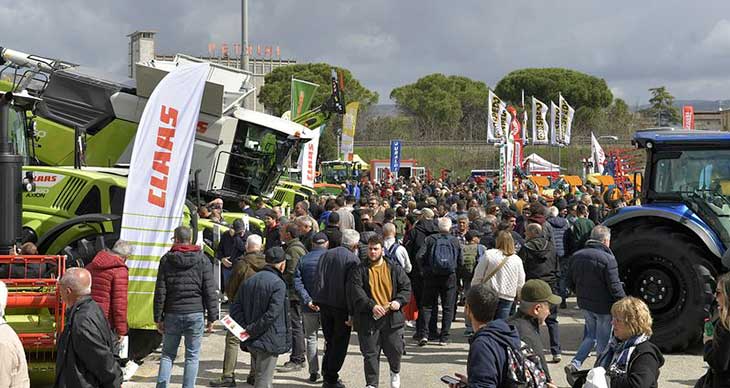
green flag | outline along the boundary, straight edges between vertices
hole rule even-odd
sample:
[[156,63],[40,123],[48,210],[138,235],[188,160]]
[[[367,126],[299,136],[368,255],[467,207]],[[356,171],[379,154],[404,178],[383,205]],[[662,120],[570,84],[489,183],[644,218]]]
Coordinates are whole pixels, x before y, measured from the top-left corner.
[[292,78],[291,87],[291,120],[293,121],[303,113],[308,111],[312,103],[315,92],[319,85],[314,83]]

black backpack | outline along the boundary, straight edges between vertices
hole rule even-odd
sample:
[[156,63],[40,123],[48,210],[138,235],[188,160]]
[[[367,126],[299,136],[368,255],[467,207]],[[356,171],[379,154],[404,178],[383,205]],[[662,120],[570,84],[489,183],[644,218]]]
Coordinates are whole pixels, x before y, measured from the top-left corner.
[[438,275],[448,275],[454,273],[456,269],[460,247],[453,243],[450,235],[436,235],[434,239],[435,240],[430,254],[430,267],[433,274]]
[[391,261],[401,266],[401,264],[396,255],[397,250],[400,246],[399,242],[394,242],[392,246],[386,250],[384,256]]
[[527,345],[521,341],[521,348],[517,351],[509,346],[507,347],[506,384],[507,387],[525,388],[540,388],[547,387],[547,378],[542,366],[540,357]]

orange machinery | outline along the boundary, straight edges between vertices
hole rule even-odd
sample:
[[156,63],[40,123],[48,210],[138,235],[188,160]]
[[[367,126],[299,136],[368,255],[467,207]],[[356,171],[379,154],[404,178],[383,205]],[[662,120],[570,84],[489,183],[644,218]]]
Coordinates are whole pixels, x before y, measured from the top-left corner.
[[32,383],[36,385],[55,377],[55,365],[56,345],[65,324],[65,306],[60,296],[58,285],[58,279],[65,271],[66,256],[12,256],[0,255],[0,280],[4,282],[8,289],[8,302],[6,308],[5,319],[18,335],[25,351]]

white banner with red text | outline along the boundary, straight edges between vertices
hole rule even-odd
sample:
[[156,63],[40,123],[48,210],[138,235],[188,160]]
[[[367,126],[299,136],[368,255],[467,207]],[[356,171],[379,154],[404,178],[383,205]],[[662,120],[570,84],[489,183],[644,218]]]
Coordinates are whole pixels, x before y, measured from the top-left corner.
[[318,154],[318,147],[321,134],[325,126],[323,125],[313,131],[314,133],[312,139],[305,144],[299,156],[298,165],[301,172],[301,184],[308,187],[314,187],[315,180],[317,171],[316,166]]
[[151,94],[143,113],[138,127],[131,159],[122,222],[121,239],[128,241],[133,246],[133,252],[127,263],[129,268],[128,313],[129,328],[154,329],[153,310],[153,300],[159,260],[171,248],[174,229],[182,223],[193,146],[204,87],[210,71],[209,63],[181,65],[166,75]]

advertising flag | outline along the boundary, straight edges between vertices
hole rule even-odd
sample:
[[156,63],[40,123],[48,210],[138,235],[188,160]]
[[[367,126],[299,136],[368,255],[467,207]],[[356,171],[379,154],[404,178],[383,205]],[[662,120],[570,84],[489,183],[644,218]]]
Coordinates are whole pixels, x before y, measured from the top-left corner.
[[507,140],[513,145],[513,150],[512,167],[521,167],[523,160],[523,154],[524,140],[522,136],[524,132],[523,129],[523,125],[521,124],[519,119],[516,117],[512,119],[510,127],[510,135]]
[[593,132],[591,132],[591,152],[593,164],[596,172],[602,174],[604,169],[604,164],[606,157],[604,152]]
[[573,118],[574,114],[574,110],[567,102],[562,95],[559,95],[559,106],[560,124],[558,134],[558,142],[562,144],[569,145],[570,143],[572,123]]
[[357,121],[357,117],[359,106],[359,102],[350,102],[346,107],[346,112],[343,117],[343,121],[341,145],[341,154],[343,155],[343,159],[347,161],[352,161],[354,154],[354,140]]
[[558,134],[560,131],[560,108],[555,103],[551,101],[550,116],[550,131],[551,135],[550,144],[555,145],[559,144],[558,138]]
[[500,128],[501,128],[500,135],[500,139],[508,139],[510,132],[510,127],[512,119],[512,115],[508,112],[506,104],[501,103],[499,108]]
[[695,129],[694,118],[694,113],[693,106],[689,105],[685,105],[684,107],[683,105],[683,129],[688,129],[690,130]]
[[397,178],[399,173],[401,157],[401,140],[391,140],[390,145],[390,170],[392,173],[394,178]]
[[501,123],[501,115],[502,111],[505,107],[501,99],[494,94],[492,90],[489,90],[488,98],[487,139],[489,143],[498,143],[504,141],[504,132]]
[[532,98],[532,143],[535,144],[544,145],[549,143],[549,130],[550,126],[547,120],[547,116],[549,109],[546,104],[533,97]]
[[318,155],[318,147],[321,134],[324,129],[324,124],[318,128],[314,130],[314,136],[304,146],[299,156],[298,165],[301,172],[301,184],[308,187],[314,187],[316,172],[316,163]]
[[154,329],[153,302],[159,259],[170,250],[174,228],[182,224],[193,146],[204,87],[210,70],[208,63],[180,65],[165,76],[151,94],[141,117],[132,152],[122,220],[121,239],[129,242],[134,250],[126,263],[129,268],[128,300],[130,307],[127,318],[130,328],[143,329]]
[[291,79],[291,120],[294,120],[302,114],[310,109],[315,92],[319,85],[314,83],[294,78]]

